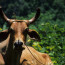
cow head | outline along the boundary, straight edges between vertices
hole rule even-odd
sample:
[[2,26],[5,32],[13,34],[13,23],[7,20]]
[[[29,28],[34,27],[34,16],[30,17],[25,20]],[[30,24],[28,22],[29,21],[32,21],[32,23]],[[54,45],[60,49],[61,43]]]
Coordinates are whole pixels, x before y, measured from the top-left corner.
[[9,29],[6,31],[0,32],[0,38],[1,40],[0,41],[4,41],[10,34],[9,44],[10,42],[13,46],[13,48],[18,48],[23,47],[24,43],[25,45],[27,34],[29,35],[31,39],[35,40],[40,41],[40,38],[37,32],[33,30],[30,30],[28,26],[32,23],[37,20],[40,14],[40,9],[37,9],[37,13],[36,14],[32,19],[28,20],[22,20],[10,19],[5,15],[2,9],[2,7],[0,7],[0,15],[9,25]]

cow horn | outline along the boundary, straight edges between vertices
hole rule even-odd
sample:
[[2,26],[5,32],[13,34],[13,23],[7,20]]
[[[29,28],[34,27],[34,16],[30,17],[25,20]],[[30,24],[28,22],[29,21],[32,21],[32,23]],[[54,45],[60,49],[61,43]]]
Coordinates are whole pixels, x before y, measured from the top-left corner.
[[3,11],[1,5],[0,8],[0,15],[3,19],[9,23],[11,23],[11,20],[7,17]]
[[38,19],[40,15],[40,9],[38,7],[37,10],[36,14],[33,18],[29,20],[29,24],[32,23]]

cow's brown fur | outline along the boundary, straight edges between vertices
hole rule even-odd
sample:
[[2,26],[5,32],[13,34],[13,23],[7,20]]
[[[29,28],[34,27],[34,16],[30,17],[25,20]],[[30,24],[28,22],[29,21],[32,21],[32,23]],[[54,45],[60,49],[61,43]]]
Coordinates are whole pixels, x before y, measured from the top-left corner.
[[[51,60],[48,54],[45,53],[41,53],[37,51],[33,48],[32,47],[28,47],[32,53],[32,54],[29,51],[26,47],[25,50],[24,49],[21,56],[20,63],[22,63],[22,65],[54,65],[52,64]],[[32,55],[33,54],[33,56]],[[33,56],[34,56],[34,57]],[[23,62],[24,61],[24,62]],[[38,62],[39,61],[39,62]]]
[[[8,22],[10,26],[9,25],[9,29],[4,31],[0,32],[0,65],[53,65],[49,56],[47,55],[49,54],[41,53],[37,51],[31,47],[27,47],[25,46],[27,34],[29,35],[31,39],[35,40],[40,41],[40,37],[39,37],[38,33],[33,30],[28,29],[29,24],[34,22],[39,16],[40,11],[38,8],[36,15],[36,16],[29,20],[22,20],[8,19],[2,10],[1,6],[0,9],[0,14],[3,19]],[[21,43],[22,41],[22,45],[17,48],[16,46],[15,48],[15,43],[17,42],[18,44],[20,40]]]

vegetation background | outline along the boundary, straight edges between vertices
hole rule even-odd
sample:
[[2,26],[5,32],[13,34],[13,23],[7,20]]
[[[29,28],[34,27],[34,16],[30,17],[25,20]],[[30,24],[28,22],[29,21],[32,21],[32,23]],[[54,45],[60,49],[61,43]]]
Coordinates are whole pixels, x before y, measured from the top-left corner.
[[[55,65],[65,65],[65,0],[0,0],[0,4],[3,8],[4,11],[9,18],[14,18],[23,20],[21,19],[28,19],[32,18],[35,14],[36,13],[36,9],[38,6],[41,10],[41,14],[38,20],[29,27],[30,28],[35,30],[39,33],[41,40],[41,42],[31,41],[33,40],[28,39],[27,44],[34,47],[35,49],[39,51],[44,53],[48,53],[50,56],[54,64]],[[0,18],[0,31],[4,30],[8,28],[7,23],[5,23],[5,21]]]

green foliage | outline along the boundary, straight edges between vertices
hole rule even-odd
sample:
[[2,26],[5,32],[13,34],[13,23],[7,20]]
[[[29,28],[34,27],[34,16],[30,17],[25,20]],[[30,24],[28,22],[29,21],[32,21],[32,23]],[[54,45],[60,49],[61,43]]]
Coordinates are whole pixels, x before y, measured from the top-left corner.
[[[41,52],[48,53],[51,56],[51,58],[54,64],[54,65],[63,65],[64,63],[65,62],[64,59],[65,59],[65,51],[64,50],[65,50],[65,29],[64,28],[60,28],[58,24],[52,24],[48,22],[47,23],[44,23],[45,24],[42,23],[38,26],[38,29],[39,29],[39,34],[41,39],[41,42],[35,42],[33,41],[33,43],[32,45],[35,49]],[[43,24],[43,25],[42,25]],[[30,42],[31,43],[31,42]],[[61,63],[61,64],[60,64]]]
[[[62,24],[61,20],[57,19],[56,20],[55,22],[53,19],[55,17],[55,13],[57,12],[52,13],[51,11],[47,11],[45,14],[41,13],[40,17],[34,24],[29,27],[30,29],[34,29],[39,32],[40,38],[41,38],[41,42],[36,42],[29,39],[28,44],[29,42],[29,45],[33,46],[35,49],[43,53],[48,53],[50,56],[54,64],[55,65],[64,65],[65,63],[64,58],[65,60],[65,50],[64,52],[65,48],[65,26],[64,21]],[[32,17],[33,17],[33,13],[28,16],[29,18]]]

